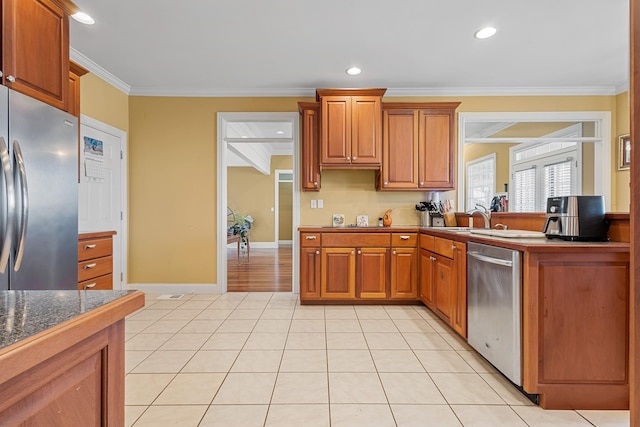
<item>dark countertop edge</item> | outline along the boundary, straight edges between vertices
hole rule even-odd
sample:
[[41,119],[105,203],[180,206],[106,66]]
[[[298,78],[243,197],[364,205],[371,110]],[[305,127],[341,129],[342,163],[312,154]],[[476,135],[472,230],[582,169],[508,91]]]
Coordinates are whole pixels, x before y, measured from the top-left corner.
[[630,243],[620,242],[593,242],[565,241],[557,239],[535,238],[504,238],[489,236],[474,235],[467,233],[458,233],[446,230],[446,227],[424,227],[407,225],[403,226],[395,226],[389,227],[337,227],[315,226],[300,226],[297,231],[302,232],[362,233],[371,232],[418,232],[424,234],[430,234],[440,237],[461,242],[471,242],[482,243],[516,250],[534,252],[557,252],[569,250],[586,250],[614,252],[630,252]]

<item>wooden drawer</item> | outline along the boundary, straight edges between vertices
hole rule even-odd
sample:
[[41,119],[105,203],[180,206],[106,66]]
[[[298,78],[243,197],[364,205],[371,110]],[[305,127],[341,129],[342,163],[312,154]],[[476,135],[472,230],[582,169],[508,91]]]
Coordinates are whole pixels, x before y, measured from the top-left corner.
[[389,247],[391,242],[390,233],[323,233],[322,240],[322,247]]
[[78,285],[78,289],[82,290],[86,288],[88,290],[112,290],[113,286],[113,281],[112,274],[109,274],[102,276],[81,282]]
[[113,265],[112,256],[105,257],[79,262],[78,269],[78,281],[81,282],[107,274],[111,274],[113,269]]
[[321,245],[321,233],[301,233],[301,246],[304,247],[320,247]]
[[434,239],[434,252],[443,256],[453,259],[453,241],[449,239],[445,239],[436,237]]
[[392,233],[392,247],[416,247],[417,245],[418,236],[417,233]]
[[82,240],[78,242],[78,260],[80,261],[112,255],[112,237],[107,238],[99,238],[87,240]]
[[435,249],[435,237],[430,235],[422,234],[420,236],[420,247],[423,249],[433,252]]

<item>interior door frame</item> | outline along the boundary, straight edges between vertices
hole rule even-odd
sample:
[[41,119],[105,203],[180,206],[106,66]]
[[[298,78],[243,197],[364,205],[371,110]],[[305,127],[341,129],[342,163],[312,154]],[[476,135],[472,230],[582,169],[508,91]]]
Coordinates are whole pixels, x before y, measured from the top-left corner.
[[217,193],[217,236],[219,236],[217,244],[217,284],[221,293],[227,293],[227,245],[225,236],[227,227],[226,219],[227,199],[227,180],[226,153],[228,144],[225,133],[227,123],[232,122],[263,121],[289,121],[292,125],[293,153],[293,214],[292,225],[293,229],[292,250],[292,293],[299,293],[299,250],[299,237],[296,231],[300,224],[300,190],[298,184],[300,180],[299,114],[295,112],[217,112],[217,159],[216,163]]
[[[91,117],[81,114],[80,117],[80,126],[85,125],[105,133],[110,134],[120,139],[121,162],[120,167],[120,209],[121,213],[120,226],[120,230],[117,230],[120,242],[119,248],[121,260],[120,259],[121,276],[119,281],[120,285],[120,290],[127,290],[128,288],[128,225],[128,163],[127,132],[107,124]],[[118,283],[118,278],[116,277],[113,282]]]

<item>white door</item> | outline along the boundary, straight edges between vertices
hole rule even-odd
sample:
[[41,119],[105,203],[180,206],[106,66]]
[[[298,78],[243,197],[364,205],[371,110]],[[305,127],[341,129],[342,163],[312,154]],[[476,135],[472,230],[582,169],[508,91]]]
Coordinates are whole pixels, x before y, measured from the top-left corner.
[[[124,276],[123,255],[123,214],[124,210],[121,186],[122,166],[121,154],[126,137],[126,133],[103,123],[83,116],[81,120],[80,180],[78,197],[79,207],[79,232],[117,231],[113,238],[113,289],[118,290],[127,288],[123,284]],[[102,142],[102,154],[93,152],[85,156],[85,137]]]

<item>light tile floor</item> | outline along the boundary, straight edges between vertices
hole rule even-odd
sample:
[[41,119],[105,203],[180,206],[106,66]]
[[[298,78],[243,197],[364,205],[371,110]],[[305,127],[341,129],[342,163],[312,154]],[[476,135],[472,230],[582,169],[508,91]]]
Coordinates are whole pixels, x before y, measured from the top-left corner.
[[545,411],[534,405],[513,387],[509,382],[424,306],[301,306],[296,295],[288,293],[228,293],[223,295],[187,295],[180,300],[160,300],[157,294],[146,294],[146,306],[126,319],[126,425],[138,427],[265,427],[344,427],[515,426],[585,426],[616,427],[629,426],[629,411]]

